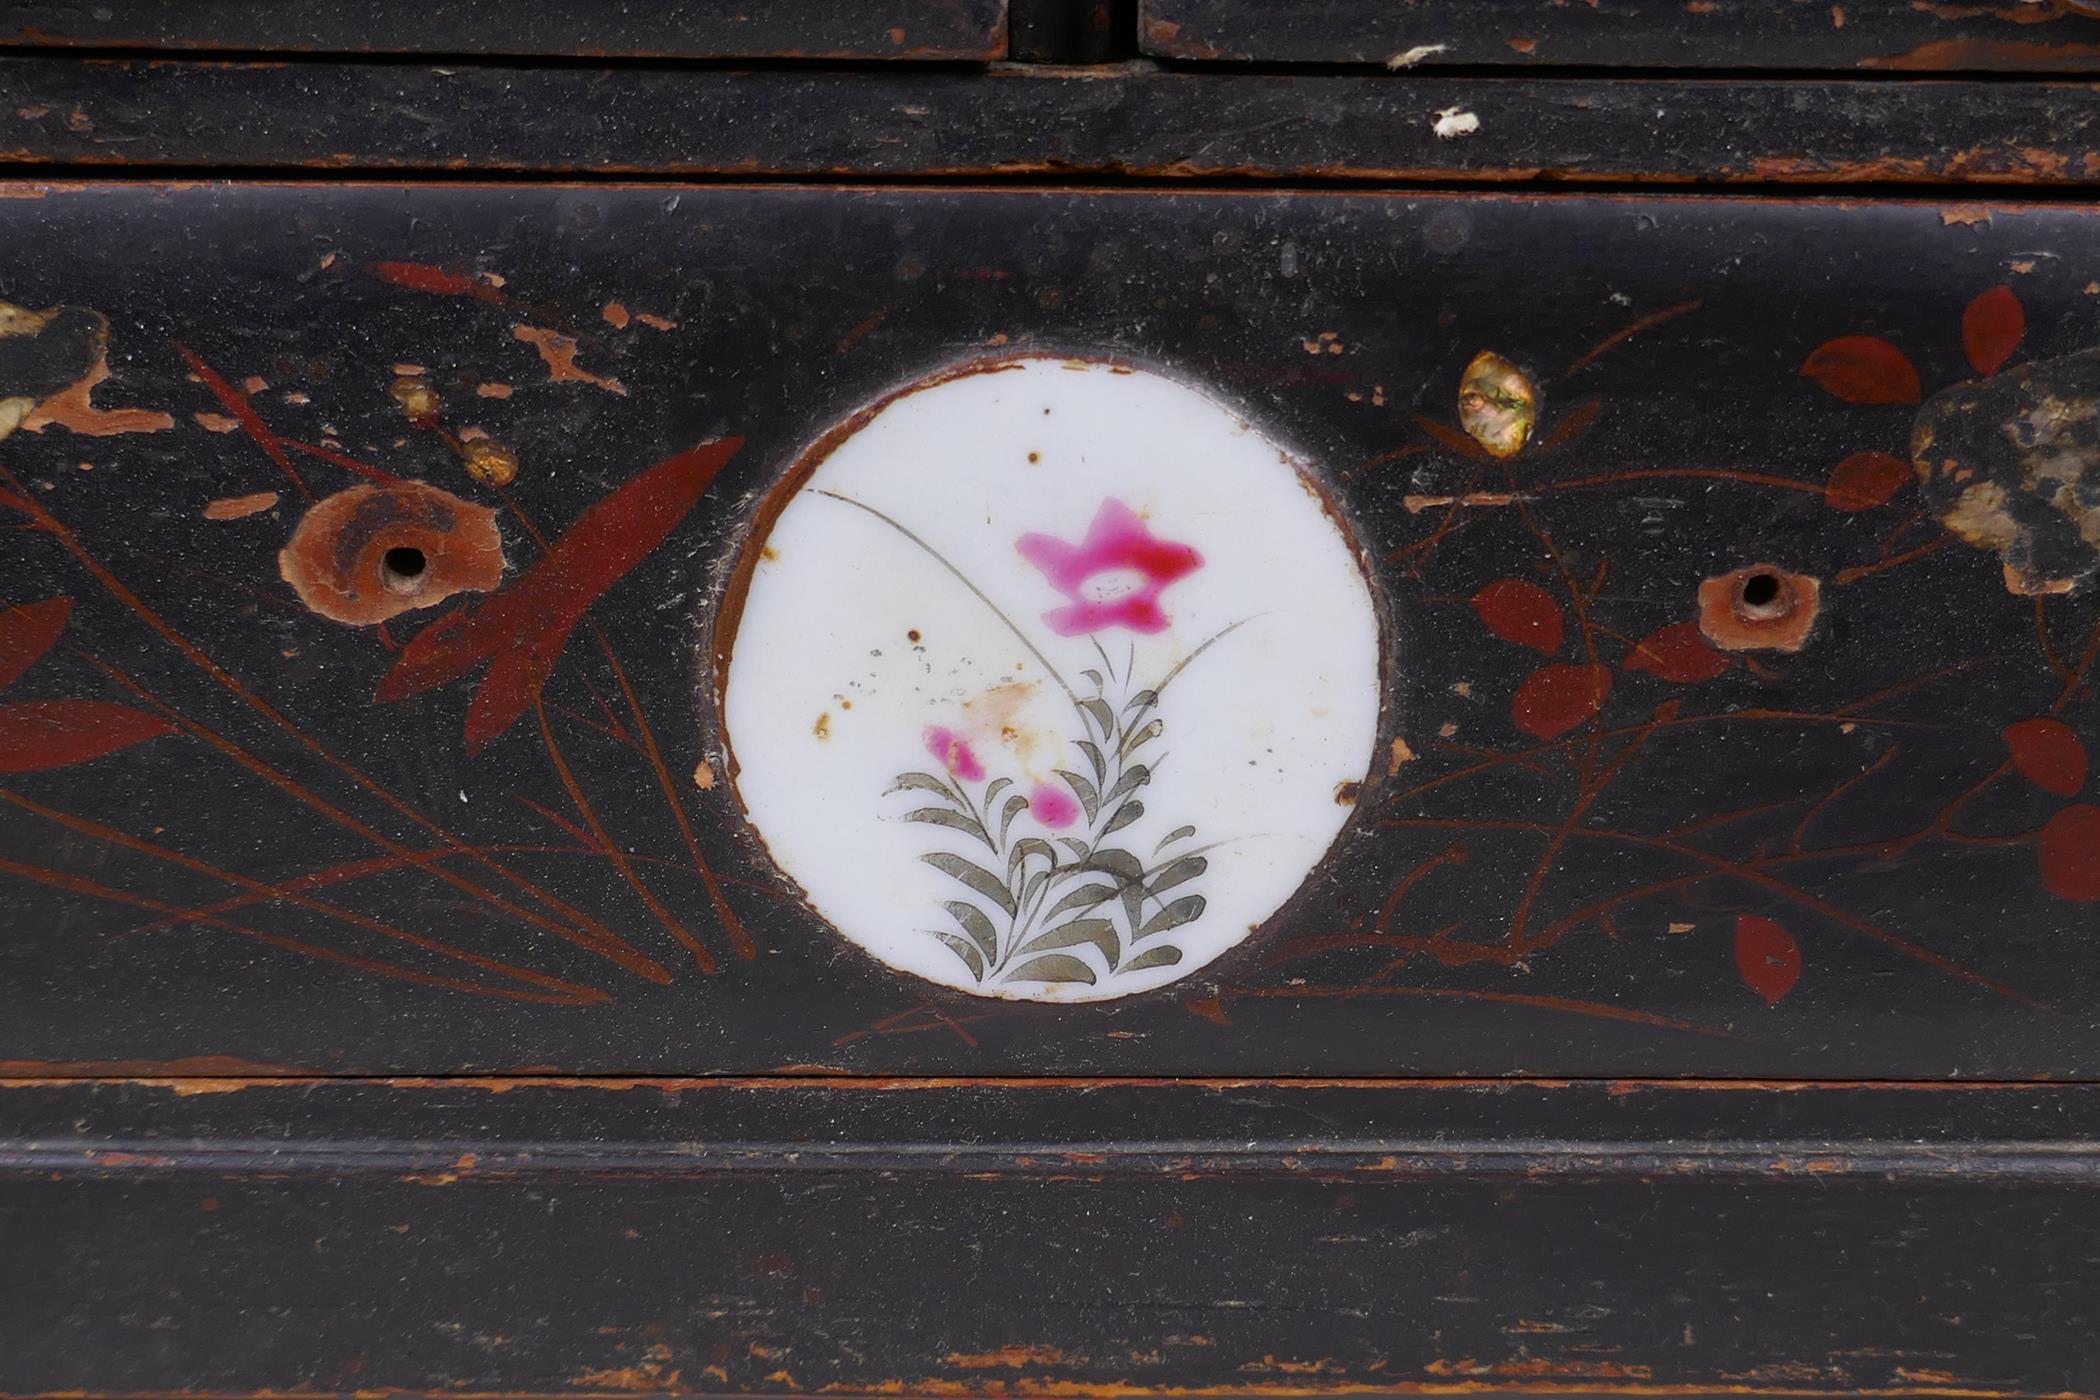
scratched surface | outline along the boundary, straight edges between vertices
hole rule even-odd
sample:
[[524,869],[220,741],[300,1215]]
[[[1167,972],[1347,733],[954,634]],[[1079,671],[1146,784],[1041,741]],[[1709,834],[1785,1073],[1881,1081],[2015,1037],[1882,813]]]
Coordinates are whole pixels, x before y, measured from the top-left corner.
[[0,1394],[318,1393],[1320,1396],[1534,1390],[1581,1394],[2088,1396],[2096,1392],[2094,1087],[928,1082],[187,1081],[7,1084],[0,1093],[0,1239]]
[[1793,0],[1495,0],[1433,0],[1405,4],[1384,0],[1140,0],[1140,42],[1145,52],[1176,59],[1419,65],[1596,65],[1616,68],[1825,69],[1907,72],[1979,70],[2089,71],[2100,65],[2100,11],[2088,0],[2035,0],[2031,3],[1949,4],[1920,0],[1861,0],[1826,5]]
[[[1,1286],[14,1342],[4,1366],[16,1394],[185,1392],[218,1393],[989,1395],[1110,1397],[1149,1394],[1295,1396],[1532,1391],[1585,1395],[1783,1394],[2079,1397],[2092,1394],[2090,1282],[2096,1250],[2090,1190],[1955,1183],[1899,1197],[1871,1179],[1705,1192],[1661,1180],[1511,1188],[1483,1178],[1332,1186],[1307,1179],[1080,1179],[1039,1171],[962,1184],[936,1171],[845,1178],[819,1173],[628,1181],[586,1172],[500,1186],[439,1184],[439,1170],[422,1179],[30,1181],[10,1189],[1,1218],[29,1266]],[[1974,1267],[2012,1238],[2052,1244],[2002,1283]],[[1276,1241],[1249,1221],[1317,1221],[1323,1244]],[[1862,1256],[1905,1282],[1900,1306],[1878,1297],[1857,1273]]]
[[[2097,808],[2084,779],[2097,646],[2088,500],[2002,434],[1965,468],[2011,492],[1993,513],[1935,458],[1929,490],[1907,464],[1914,423],[2042,386],[2075,385],[2095,336],[2089,211],[1678,199],[650,188],[128,187],[20,189],[0,204],[0,297],[17,306],[0,397],[22,423],[0,446],[9,685],[0,698],[0,1059],[22,1074],[53,1064],[186,1061],[336,1072],[914,1070],[972,1073],[1563,1074],[2077,1077],[2100,1071]],[[879,393],[957,360],[1025,349],[1120,354],[1206,383],[1314,461],[1370,558],[1394,636],[1380,757],[1334,855],[1292,905],[1230,956],[1161,992],[1082,1009],[990,1004],[877,967],[803,908],[738,818],[719,749],[710,640],[723,576],[761,497],[811,438]],[[499,588],[364,626],[304,606],[278,561],[310,501],[355,487],[406,500],[413,480],[494,521],[508,565]],[[1523,368],[1542,403],[1531,441],[1496,460],[1459,429],[1461,372],[1485,348]],[[1700,631],[1702,583],[1766,571],[1816,599],[1756,650],[1716,651]],[[431,617],[467,603],[478,651],[448,669]],[[573,530],[601,545],[587,570],[560,543]],[[544,687],[519,689],[517,657],[545,660]]]
[[[2100,101],[2088,83],[1967,78],[1864,83],[1836,75],[1715,81],[1703,77],[1512,75],[1489,82],[1423,67],[1400,80],[1380,71],[1251,72],[1156,64],[834,67],[417,65],[398,61],[214,62],[158,59],[88,62],[40,52],[0,57],[0,163],[258,171],[500,172],[522,176],[632,174],[1074,178],[1404,180],[1921,184],[2078,187],[2100,185]],[[1460,140],[1436,135],[1439,113],[1471,111],[1480,128]]]
[[274,0],[268,4],[195,3],[191,0],[126,0],[114,5],[76,0],[8,0],[0,5],[0,40],[23,47],[164,49],[317,53],[340,52],[465,54],[549,57],[743,57],[964,60],[1003,57],[1006,49],[1006,0],[770,0],[756,5],[724,0],[639,0],[635,4],[517,5],[498,0],[456,0],[437,6],[386,0],[351,6],[322,0]]

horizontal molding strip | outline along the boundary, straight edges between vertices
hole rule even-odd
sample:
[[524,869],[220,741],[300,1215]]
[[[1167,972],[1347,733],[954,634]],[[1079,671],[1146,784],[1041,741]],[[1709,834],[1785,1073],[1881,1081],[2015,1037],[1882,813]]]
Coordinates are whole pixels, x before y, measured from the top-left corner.
[[2100,1144],[1963,1143],[1957,1147],[1881,1142],[1712,1143],[1706,1144],[1450,1141],[1354,1142],[1128,1143],[1106,1150],[1049,1142],[988,1148],[952,1143],[712,1143],[396,1141],[361,1140],[294,1144],[265,1140],[170,1143],[152,1140],[0,1143],[0,1174],[142,1176],[195,1173],[216,1176],[363,1176],[496,1181],[538,1176],[690,1179],[732,1173],[930,1173],[944,1176],[1161,1177],[1189,1180],[1220,1176],[1623,1178],[1637,1179],[1843,1177],[2100,1185]]
[[171,1173],[478,1178],[633,1176],[675,1178],[733,1173],[932,1173],[951,1176],[1204,1177],[1277,1174],[1312,1177],[1814,1178],[1843,1176],[2100,1184],[2100,1085],[1755,1085],[1687,1087],[1666,1082],[1142,1080],[557,1080],[201,1079],[0,1081],[0,1174],[162,1175]]
[[2100,93],[2087,83],[1974,80],[1715,79],[1192,72],[1141,62],[1093,67],[665,69],[330,62],[93,61],[0,57],[0,171],[397,173],[411,176],[820,178],[824,179],[1095,178],[1189,181],[1388,183],[2019,187],[2078,191],[2100,185]]

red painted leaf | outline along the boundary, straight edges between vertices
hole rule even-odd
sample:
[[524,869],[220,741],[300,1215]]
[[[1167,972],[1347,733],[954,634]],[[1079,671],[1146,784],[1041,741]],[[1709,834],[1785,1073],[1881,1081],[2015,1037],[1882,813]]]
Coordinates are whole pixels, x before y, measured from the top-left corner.
[[390,702],[417,694],[468,674],[497,650],[497,641],[490,628],[470,633],[467,624],[474,615],[471,609],[463,608],[438,618],[414,636],[375,690],[374,702]]
[[1886,504],[1915,475],[1911,464],[1892,454],[1875,450],[1864,450],[1852,454],[1839,463],[1827,481],[1824,492],[1825,504],[1836,509],[1851,512],[1868,510]]
[[2001,285],[1981,293],[1966,307],[1962,321],[1962,337],[1965,353],[1978,374],[1993,375],[2008,361],[2019,345],[2025,330],[2024,310],[2017,296],[2009,287]]
[[[423,630],[407,645],[374,694],[377,702],[398,700],[459,678],[502,653],[528,652],[540,662],[542,676],[553,667],[571,631],[592,603],[664,541],[742,445],[742,438],[726,438],[680,454],[652,467],[589,508],[529,571],[471,613],[454,614]],[[508,704],[516,688],[498,686],[506,703],[493,708],[492,716],[508,711],[511,722],[523,711]],[[508,726],[508,721],[485,737],[492,738]]]
[[1626,669],[1645,672],[1669,681],[1688,683],[1710,680],[1728,670],[1733,663],[1733,658],[1709,645],[1697,624],[1688,622],[1670,625],[1653,632],[1639,644],[1624,663]]
[[1899,348],[1876,336],[1849,336],[1832,340],[1814,350],[1799,371],[1839,398],[1854,404],[1894,404],[1919,402],[1922,392],[1918,374],[1908,357]]
[[1613,675],[1606,666],[1555,663],[1542,666],[1521,685],[1512,703],[1512,717],[1520,731],[1539,739],[1551,741],[1595,716],[1610,693]]
[[1796,984],[1802,971],[1803,961],[1799,947],[1787,930],[1772,920],[1749,914],[1738,914],[1734,950],[1738,968],[1745,984],[1769,1004],[1775,1004],[1786,996]]
[[1593,396],[1584,400],[1556,420],[1540,441],[1540,449],[1545,450],[1564,446],[1584,435],[1594,424],[1603,409],[1604,401],[1601,396]]
[[2077,804],[2062,809],[2043,829],[2037,842],[2037,857],[2045,887],[2057,897],[2076,902],[2100,902],[2100,806]]
[[65,626],[73,604],[71,598],[59,597],[0,612],[0,688],[8,685],[24,673],[54,645]]
[[1528,647],[1550,656],[1559,651],[1563,638],[1563,622],[1558,604],[1546,590],[1534,584],[1514,579],[1503,579],[1486,585],[1472,598],[1472,606],[1481,620],[1494,635],[1506,641]]
[[2014,764],[2020,773],[2042,790],[2061,796],[2073,796],[2083,787],[2087,776],[2088,758],[2084,744],[2069,726],[2055,719],[2037,718],[2017,722],[2006,727],[2003,733]]
[[0,705],[0,773],[23,773],[61,768],[95,759],[129,746],[177,732],[175,726],[153,714],[108,702],[60,699]]
[[532,705],[534,697],[566,645],[572,628],[564,628],[556,632],[540,633],[529,645],[499,653],[470,701],[465,723],[465,747],[470,758],[509,729]]
[[1483,447],[1461,430],[1442,423],[1425,415],[1416,414],[1414,418],[1417,427],[1446,448],[1470,458],[1484,458],[1488,455]]
[[498,288],[498,283],[480,274],[462,274],[426,264],[411,262],[384,261],[371,264],[368,270],[381,281],[410,290],[445,296],[463,296],[501,304],[505,300]]

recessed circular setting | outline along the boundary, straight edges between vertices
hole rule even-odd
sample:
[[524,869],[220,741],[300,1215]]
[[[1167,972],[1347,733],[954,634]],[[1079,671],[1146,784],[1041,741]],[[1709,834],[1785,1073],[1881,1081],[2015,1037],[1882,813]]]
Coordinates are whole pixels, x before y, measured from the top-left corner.
[[1043,1001],[1103,1000],[1153,988],[1193,972],[1245,938],[1298,890],[1340,833],[1376,746],[1383,672],[1379,619],[1359,556],[1299,463],[1229,408],[1162,374],[1095,362],[1026,358],[970,367],[912,386],[823,437],[763,510],[725,626],[724,720],[739,796],[772,856],[837,930],[889,966],[977,994]]

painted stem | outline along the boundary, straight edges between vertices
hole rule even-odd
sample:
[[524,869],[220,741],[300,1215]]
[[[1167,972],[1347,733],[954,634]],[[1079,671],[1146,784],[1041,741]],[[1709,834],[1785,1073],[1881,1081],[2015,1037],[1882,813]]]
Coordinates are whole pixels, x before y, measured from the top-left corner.
[[819,488],[813,493],[856,507],[886,524],[937,562],[960,582],[997,617],[1058,684],[1076,708],[1079,703],[1077,694],[1063,676],[1035,644],[995,602],[964,573],[923,538],[889,515],[854,498]]

